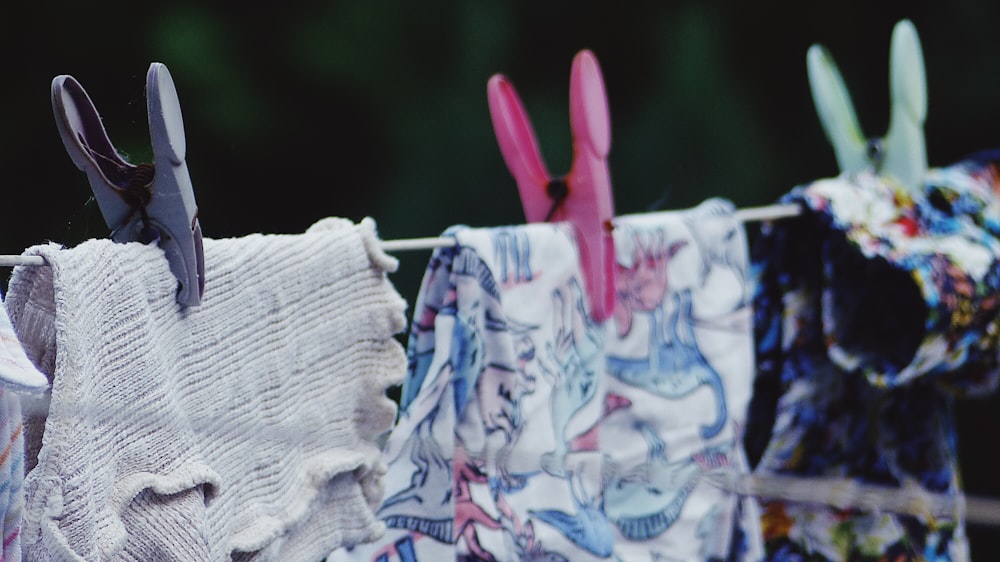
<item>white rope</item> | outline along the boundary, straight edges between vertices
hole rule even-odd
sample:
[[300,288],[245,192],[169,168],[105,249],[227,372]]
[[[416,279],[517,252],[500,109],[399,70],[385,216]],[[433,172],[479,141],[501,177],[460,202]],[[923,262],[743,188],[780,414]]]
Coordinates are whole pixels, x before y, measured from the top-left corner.
[[[801,211],[799,206],[794,204],[785,204],[746,208],[735,211],[734,216],[738,221],[748,222],[780,219],[798,215]],[[390,240],[382,241],[382,249],[388,252],[393,252],[419,250],[429,250],[446,247],[451,247],[455,245],[455,239],[448,237],[425,237],[418,238]],[[29,266],[48,265],[41,256],[0,255],[0,267]]]
[[839,509],[853,508],[868,512],[884,512],[933,518],[957,519],[964,509],[966,522],[995,526],[1000,526],[1000,500],[961,494],[956,496],[928,492],[914,484],[906,485],[897,488],[865,484],[847,478],[798,477],[783,475],[737,475],[722,472],[707,475],[707,479],[715,486],[741,495],[752,496],[765,500],[789,501],[830,506]]
[[0,267],[11,267],[24,265],[31,266],[36,266],[47,265],[47,263],[43,257],[39,256],[0,255]]
[[736,210],[734,213],[735,218],[742,222],[748,222],[772,220],[794,217],[801,214],[801,207],[796,204],[785,204],[756,207],[750,207]]
[[455,246],[455,239],[450,237],[428,237],[426,238],[403,239],[382,241],[382,249],[388,252],[416,250],[425,250]]

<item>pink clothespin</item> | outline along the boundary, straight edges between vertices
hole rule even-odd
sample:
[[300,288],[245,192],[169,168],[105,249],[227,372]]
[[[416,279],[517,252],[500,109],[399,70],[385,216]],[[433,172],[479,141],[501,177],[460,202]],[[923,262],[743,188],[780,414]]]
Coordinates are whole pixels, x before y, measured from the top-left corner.
[[610,119],[603,79],[596,57],[588,50],[582,50],[573,60],[570,82],[570,117],[574,148],[574,159],[569,174],[560,178],[551,176],[542,160],[535,134],[522,103],[510,81],[499,73],[488,81],[488,98],[492,121],[503,157],[517,183],[527,222],[568,221],[576,231],[592,317],[601,322],[612,314],[615,302],[614,263],[614,246],[611,233],[614,213],[609,169],[607,159],[610,148]]

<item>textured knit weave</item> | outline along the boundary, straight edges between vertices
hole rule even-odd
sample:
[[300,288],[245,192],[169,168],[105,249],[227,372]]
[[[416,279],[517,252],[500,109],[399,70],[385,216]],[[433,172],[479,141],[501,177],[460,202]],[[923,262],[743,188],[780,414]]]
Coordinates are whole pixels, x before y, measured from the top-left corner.
[[53,244],[31,248],[27,253],[45,256],[51,268],[17,268],[11,281],[7,308],[28,354],[43,371],[55,377],[37,465],[27,474],[23,549],[29,558],[43,560],[317,560],[336,546],[370,540],[384,531],[372,512],[382,496],[379,450],[373,441],[391,426],[396,409],[383,390],[400,381],[405,371],[405,355],[393,336],[403,328],[405,304],[385,277],[397,263],[381,252],[371,220],[355,225],[343,219],[325,219],[302,235],[253,235],[237,239],[205,240],[206,290],[202,306],[183,309],[175,302],[176,281],[158,247],[93,240],[66,251]]

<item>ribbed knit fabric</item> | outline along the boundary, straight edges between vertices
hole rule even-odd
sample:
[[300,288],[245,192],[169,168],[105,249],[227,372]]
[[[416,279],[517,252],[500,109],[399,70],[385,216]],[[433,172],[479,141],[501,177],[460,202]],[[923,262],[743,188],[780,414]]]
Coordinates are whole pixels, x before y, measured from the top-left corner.
[[393,336],[405,326],[405,303],[386,278],[397,262],[382,252],[370,218],[357,225],[343,219],[324,219],[303,235],[253,235],[237,239],[205,240],[206,289],[202,306],[183,309],[175,301],[176,281],[158,247],[93,240],[68,250],[52,244],[30,248],[26,253],[44,256],[52,267],[16,268],[10,284],[7,309],[29,357],[55,380],[36,464],[25,477],[26,503],[22,544],[26,558],[45,560],[319,560],[334,547],[372,540],[384,531],[372,512],[382,495],[380,452],[374,440],[392,425],[396,407],[383,392],[403,378],[406,357]]

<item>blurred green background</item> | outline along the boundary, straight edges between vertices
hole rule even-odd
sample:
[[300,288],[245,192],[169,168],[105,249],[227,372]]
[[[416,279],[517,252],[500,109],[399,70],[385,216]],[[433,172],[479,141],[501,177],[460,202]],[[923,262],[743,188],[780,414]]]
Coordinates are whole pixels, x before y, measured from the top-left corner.
[[[276,3],[174,1],[154,4],[119,1],[8,3],[0,16],[5,67],[0,97],[7,120],[0,138],[6,218],[0,225],[0,253],[19,253],[24,247],[51,239],[69,245],[108,234],[84,176],[71,164],[56,133],[49,98],[49,83],[57,74],[71,74],[83,84],[101,112],[113,142],[135,162],[150,159],[143,87],[149,62],[164,62],[174,76],[185,117],[189,163],[205,235],[218,238],[258,232],[300,232],[322,216],[375,217],[383,239],[432,236],[455,222],[481,226],[523,222],[516,190],[500,156],[488,116],[485,88],[490,75],[501,70],[513,80],[532,117],[548,164],[555,173],[567,170],[571,159],[568,113],[569,65],[578,49],[592,48],[601,62],[610,99],[613,137],[611,165],[617,211],[623,213],[690,206],[710,196],[727,197],[740,206],[769,204],[796,184],[837,173],[834,158],[815,116],[806,80],[805,52],[814,41],[828,45],[842,70],[867,134],[883,135],[888,121],[888,46],[893,23],[906,16],[916,23],[924,49],[930,98],[926,133],[930,164],[945,165],[972,151],[1000,146],[1000,5],[988,2],[723,2],[680,0],[673,2],[503,2],[336,0]],[[962,466],[969,492],[1000,497],[1000,459],[994,436],[1000,427],[1000,397],[959,403]],[[401,269],[392,279],[412,303],[428,253],[400,253]],[[974,559],[991,560],[1000,557],[1000,529],[970,528]]]

